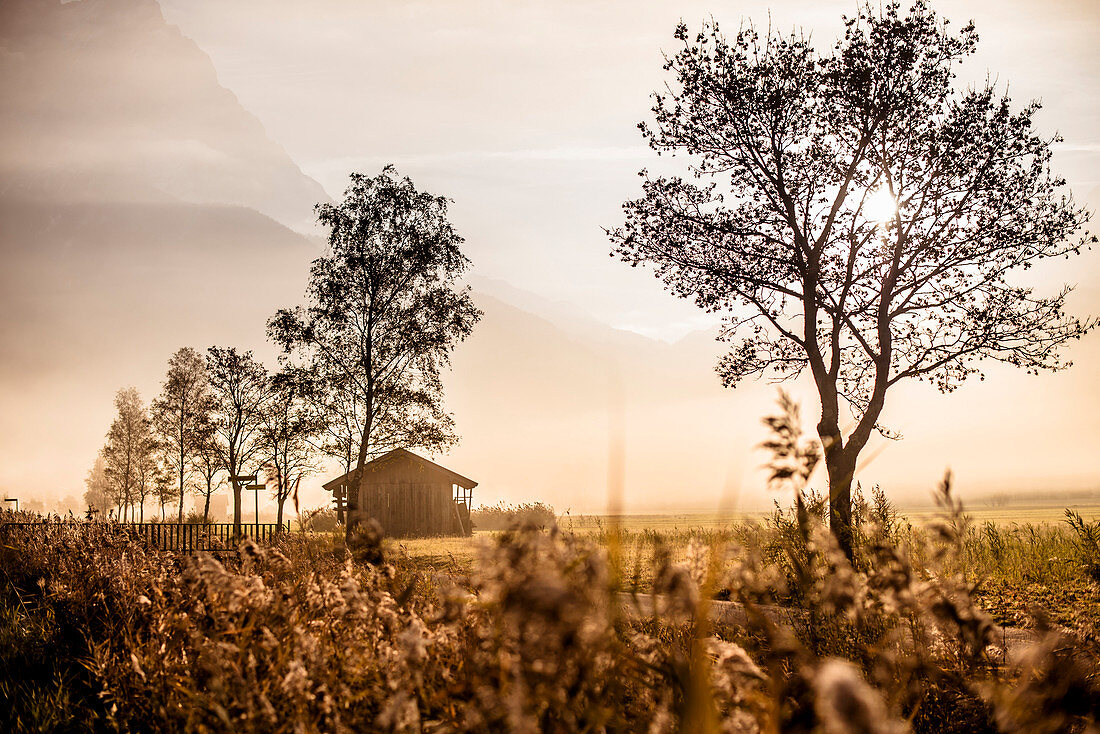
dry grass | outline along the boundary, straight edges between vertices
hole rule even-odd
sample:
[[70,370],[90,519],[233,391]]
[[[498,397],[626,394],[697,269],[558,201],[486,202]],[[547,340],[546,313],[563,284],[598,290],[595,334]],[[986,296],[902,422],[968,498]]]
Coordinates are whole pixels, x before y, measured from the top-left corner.
[[[999,668],[994,623],[973,601],[974,582],[952,570],[965,562],[964,518],[949,514],[937,528],[898,546],[879,529],[867,529],[862,547],[870,560],[867,571],[848,565],[819,524],[799,526],[782,563],[769,555],[776,549],[709,531],[688,535],[684,563],[674,562],[663,539],[644,534],[619,540],[653,548],[652,589],[661,593],[660,615],[638,622],[622,618],[614,595],[628,567],[614,563],[615,540],[528,529],[481,539],[466,588],[440,586],[393,546],[383,566],[358,564],[330,537],[291,536],[271,550],[247,545],[232,559],[181,559],[142,548],[101,528],[8,534],[0,559],[8,584],[3,646],[9,667],[61,657],[58,668],[37,673],[19,689],[5,688],[14,729],[321,731],[636,731],[828,731],[977,730],[1083,725],[1098,713],[1086,704],[1097,691],[1095,632],[1054,633],[1027,677]],[[706,600],[719,591],[747,606],[796,599],[808,616],[785,627],[757,614],[740,628],[709,629]],[[920,572],[910,563],[918,549],[928,565]]]

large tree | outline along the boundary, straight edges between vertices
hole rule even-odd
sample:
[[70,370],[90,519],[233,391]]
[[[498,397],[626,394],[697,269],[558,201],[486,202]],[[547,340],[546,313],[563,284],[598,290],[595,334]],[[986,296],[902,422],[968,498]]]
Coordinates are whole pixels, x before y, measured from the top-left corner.
[[158,489],[162,489],[165,484],[168,473],[163,465],[163,459],[162,446],[151,430],[147,435],[143,444],[139,447],[138,458],[135,468],[134,485],[133,495],[136,500],[139,511],[138,522],[144,522],[144,505],[150,496],[158,497]]
[[254,359],[251,352],[239,352],[234,348],[210,347],[207,352],[206,367],[211,394],[211,421],[224,468],[228,472],[233,489],[234,534],[239,537],[242,511],[241,482],[233,481],[233,477],[243,475],[248,468],[257,469],[263,446],[261,439],[262,414],[261,409],[269,393],[269,379],[266,369]]
[[[399,178],[391,166],[375,177],[354,174],[341,202],[317,206],[318,220],[329,229],[328,252],[313,262],[307,292],[308,306],[279,311],[269,322],[269,336],[306,369],[324,380],[316,394],[331,396],[335,390],[343,408],[329,416],[344,427],[355,426],[355,487],[368,457],[386,445],[439,450],[454,440],[449,417],[443,410],[440,369],[448,364],[453,346],[468,335],[481,314],[470,299],[469,290],[456,284],[469,262],[459,248],[463,241],[447,219],[447,199],[417,190],[408,178]],[[349,509],[356,509],[357,492],[349,493]]]
[[[830,523],[842,546],[850,553],[851,485],[857,457],[879,425],[888,389],[902,380],[917,378],[948,392],[979,371],[979,360],[992,359],[1036,371],[1063,368],[1058,349],[1092,326],[1064,313],[1068,287],[1046,296],[1037,294],[1018,273],[1043,260],[1075,253],[1090,239],[1081,231],[1088,214],[1074,203],[1048,165],[1056,136],[1041,136],[1032,125],[1037,102],[1015,109],[993,83],[962,89],[955,81],[955,66],[974,51],[978,38],[971,23],[954,33],[921,1],[904,14],[896,4],[863,7],[856,18],[845,18],[844,38],[819,53],[804,35],[761,34],[749,25],[729,39],[711,22],[693,36],[682,23],[674,34],[683,47],[664,64],[673,77],[666,93],[655,95],[655,125],[640,125],[653,150],[687,156],[689,177],[652,177],[644,172],[643,197],[625,204],[625,226],[610,233],[616,253],[632,265],[650,265],[674,294],[693,299],[704,309],[729,315],[724,337],[736,345],[717,367],[726,386],[766,373],[783,380],[809,370],[820,398],[819,431],[830,484]],[[854,427],[843,432],[845,402]]]
[[205,421],[210,409],[210,399],[203,356],[191,347],[182,347],[170,357],[166,376],[160,396],[153,401],[152,408],[153,421],[164,450],[165,461],[168,469],[178,481],[179,522],[183,520],[184,497],[188,476],[192,472],[199,441],[199,429]]

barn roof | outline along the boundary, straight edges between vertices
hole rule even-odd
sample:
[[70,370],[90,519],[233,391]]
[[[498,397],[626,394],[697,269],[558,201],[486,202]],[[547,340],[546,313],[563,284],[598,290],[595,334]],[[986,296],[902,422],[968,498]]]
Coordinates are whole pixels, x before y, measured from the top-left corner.
[[[441,473],[450,479],[451,483],[456,484],[466,489],[473,489],[478,483],[429,460],[415,454],[405,449],[398,448],[386,453],[382,456],[364,464],[364,473],[382,468],[387,464],[399,458],[406,458],[424,468]],[[355,472],[354,468],[352,471],[331,480],[323,484],[323,488],[330,492],[341,486],[346,485]]]

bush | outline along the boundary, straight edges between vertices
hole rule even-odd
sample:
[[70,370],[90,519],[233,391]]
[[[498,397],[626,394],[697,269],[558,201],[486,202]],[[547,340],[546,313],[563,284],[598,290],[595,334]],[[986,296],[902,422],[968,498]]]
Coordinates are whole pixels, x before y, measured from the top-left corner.
[[471,520],[475,530],[487,530],[498,531],[514,529],[524,525],[530,525],[543,529],[550,527],[556,520],[556,514],[552,507],[541,502],[531,502],[518,505],[509,505],[501,501],[494,505],[478,507],[471,512]]
[[340,524],[338,523],[336,509],[330,506],[322,506],[314,509],[303,511],[299,517],[299,527],[307,532],[327,533],[335,531]]

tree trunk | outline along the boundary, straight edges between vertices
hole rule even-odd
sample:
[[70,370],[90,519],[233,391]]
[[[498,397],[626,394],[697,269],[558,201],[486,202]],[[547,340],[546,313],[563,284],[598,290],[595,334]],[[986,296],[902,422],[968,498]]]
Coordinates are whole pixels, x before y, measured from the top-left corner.
[[207,485],[207,490],[205,494],[203,521],[203,525],[209,524],[209,510],[212,491],[212,483],[208,478]]
[[850,450],[842,450],[835,453],[831,462],[827,454],[826,463],[829,476],[829,519],[830,527],[841,549],[850,562],[853,558],[853,538],[851,493],[855,464],[855,453]]
[[233,491],[234,513],[234,534],[235,538],[239,539],[241,534],[241,522],[242,504],[241,485],[236,481],[232,481]]
[[181,450],[180,478],[179,493],[179,510],[178,514],[180,523],[182,523],[183,519],[184,489],[184,475],[182,453],[182,448]]
[[355,474],[347,490],[346,502],[348,511],[346,521],[346,543],[351,541],[354,529],[358,522],[357,512],[358,508],[359,490],[368,451],[368,442],[372,420],[371,412],[372,408],[372,402],[368,396],[367,413],[362,434],[362,438],[358,454]]
[[828,402],[823,400],[822,411],[822,418],[817,427],[824,453],[829,482],[829,526],[839,546],[849,561],[853,560],[853,542],[851,500],[851,487],[859,448],[854,445],[845,445],[839,425],[835,399]]
[[277,523],[280,530],[282,527],[284,512],[284,504],[287,496],[279,488],[278,492],[277,515]]

